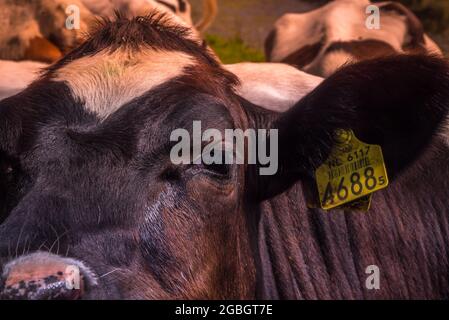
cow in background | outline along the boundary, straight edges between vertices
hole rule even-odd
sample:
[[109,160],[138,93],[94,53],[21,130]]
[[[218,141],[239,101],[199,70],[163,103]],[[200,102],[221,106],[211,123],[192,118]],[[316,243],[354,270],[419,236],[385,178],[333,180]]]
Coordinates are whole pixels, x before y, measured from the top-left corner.
[[423,26],[419,19],[408,8],[397,2],[390,1],[374,3],[380,10],[380,29],[370,29],[365,25],[368,18],[367,9],[372,3],[368,0],[337,0],[310,12],[299,14],[286,14],[279,19],[266,40],[265,49],[268,61],[288,63],[312,74],[326,77],[333,73],[340,67],[349,62],[353,62],[400,53],[430,53],[442,55],[440,48],[425,34]]
[[[185,0],[94,0],[38,0],[34,1],[18,0],[0,0],[1,7],[0,16],[0,24],[4,27],[0,28],[0,59],[18,61],[29,60],[50,63],[59,59],[63,53],[74,47],[81,42],[90,24],[100,16],[112,17],[115,10],[125,12],[130,16],[145,15],[154,10],[170,13],[173,19],[188,26],[193,26],[190,3]],[[201,20],[194,26],[199,33],[204,32],[213,21],[217,12],[217,0],[204,0],[203,7],[204,14]],[[74,5],[79,9],[80,17],[80,24],[79,29],[72,29],[66,28],[66,22],[71,12],[66,10]]]
[[94,14],[102,16],[113,17],[116,10],[126,12],[131,16],[145,15],[154,10],[158,10],[172,14],[178,19],[178,22],[183,22],[189,26],[193,26],[199,33],[203,33],[215,19],[218,9],[217,0],[203,0],[203,16],[198,23],[194,23],[192,19],[192,11],[190,2],[187,0],[82,0],[83,4]]
[[[217,12],[217,0],[203,0],[203,17],[194,27],[191,16],[191,4],[185,0],[94,0],[37,0],[32,2],[23,0],[0,0],[2,8],[0,12],[0,24],[4,27],[0,28],[0,75],[0,100],[18,93],[36,78],[41,71],[51,63],[61,58],[64,52],[80,43],[89,25],[99,16],[113,17],[115,10],[124,12],[130,16],[147,14],[152,11],[156,10],[167,13],[179,24],[183,24],[198,32],[204,32],[213,21]],[[70,12],[66,9],[74,5],[80,10],[80,29],[70,30],[64,26]]]
[[[91,14],[79,0],[38,0],[34,1],[18,0],[0,0],[2,9],[0,12],[0,23],[2,27],[0,30],[0,59],[20,61],[23,60],[30,60],[44,62],[52,62],[58,59],[62,56],[62,51],[68,48],[74,47],[82,36],[82,32],[86,30]],[[80,10],[80,15],[85,18],[80,20],[80,29],[69,30],[66,26],[66,20],[68,16],[65,9],[71,5],[76,5]]]

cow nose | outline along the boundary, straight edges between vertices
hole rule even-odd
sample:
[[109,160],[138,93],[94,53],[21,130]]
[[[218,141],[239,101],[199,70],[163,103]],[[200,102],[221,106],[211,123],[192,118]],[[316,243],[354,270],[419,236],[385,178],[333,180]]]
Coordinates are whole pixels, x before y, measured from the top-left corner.
[[27,300],[73,300],[82,298],[86,290],[86,281],[83,269],[85,269],[84,265],[75,260],[64,258],[52,254],[41,252],[21,257],[6,264],[3,268],[0,284],[0,299]]

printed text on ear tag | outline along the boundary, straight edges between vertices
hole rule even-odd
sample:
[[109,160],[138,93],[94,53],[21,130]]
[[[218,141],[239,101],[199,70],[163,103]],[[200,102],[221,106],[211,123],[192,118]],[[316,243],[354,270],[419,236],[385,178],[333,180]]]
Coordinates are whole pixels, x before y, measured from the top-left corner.
[[[371,198],[369,195],[377,191],[387,187],[389,183],[382,152],[381,147],[377,145],[370,145],[358,140],[352,130],[345,130],[341,129],[336,131],[336,137],[338,142],[332,151],[327,161],[316,170],[316,179],[320,200],[321,208],[327,210],[351,203],[357,203],[357,200],[369,204],[361,207],[368,209]],[[354,206],[355,210],[359,206]]]

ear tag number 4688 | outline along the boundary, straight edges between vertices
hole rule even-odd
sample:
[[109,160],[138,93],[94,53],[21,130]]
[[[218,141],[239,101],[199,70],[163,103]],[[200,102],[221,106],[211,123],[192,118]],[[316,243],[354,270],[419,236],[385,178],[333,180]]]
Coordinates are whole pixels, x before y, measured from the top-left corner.
[[328,160],[316,170],[316,178],[319,194],[321,207],[326,210],[346,205],[346,208],[357,209],[350,204],[366,202],[365,211],[368,210],[372,194],[377,191],[386,188],[389,183],[382,152],[381,147],[377,145],[370,145],[358,140],[352,130],[337,130],[336,134],[337,140],[337,144],[332,151]]

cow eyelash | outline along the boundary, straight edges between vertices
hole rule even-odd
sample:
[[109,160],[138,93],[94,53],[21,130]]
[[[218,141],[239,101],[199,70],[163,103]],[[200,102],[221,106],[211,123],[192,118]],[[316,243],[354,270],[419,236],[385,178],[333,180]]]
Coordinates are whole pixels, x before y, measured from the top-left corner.
[[223,151],[220,163],[213,163],[209,164],[204,162],[204,159],[201,164],[202,168],[215,175],[217,175],[221,177],[225,177],[230,175],[231,167],[231,165],[227,163],[227,161],[229,157],[233,158],[234,154],[233,153],[228,151]]
[[230,173],[230,169],[231,169],[230,165],[226,164],[217,164],[213,163],[215,164],[202,164],[203,168],[214,174],[222,176],[228,176]]
[[182,175],[182,172],[186,172],[188,176],[193,176],[197,174],[204,174],[207,170],[207,174],[218,179],[222,179],[230,176],[231,169],[230,165],[224,164],[198,164],[200,165],[191,164],[191,165],[184,166],[184,169],[171,167],[165,169],[159,176],[160,179],[167,182],[172,182],[180,180]]

